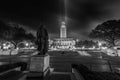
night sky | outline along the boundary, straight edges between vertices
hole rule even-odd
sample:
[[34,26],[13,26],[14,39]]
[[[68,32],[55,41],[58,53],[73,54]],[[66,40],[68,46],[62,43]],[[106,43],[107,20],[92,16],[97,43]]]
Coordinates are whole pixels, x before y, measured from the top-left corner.
[[29,31],[35,33],[40,24],[45,24],[49,34],[50,38],[57,37],[59,37],[59,30],[61,22],[62,21],[65,16],[67,20],[67,33],[69,37],[71,37],[83,39],[87,39],[87,36],[89,32],[99,24],[107,20],[114,19],[120,19],[120,0],[65,0],[39,0],[39,2],[32,1],[26,2],[18,1],[16,0],[16,2],[0,2],[0,19],[5,21],[8,22],[12,22],[24,25],[23,27]]

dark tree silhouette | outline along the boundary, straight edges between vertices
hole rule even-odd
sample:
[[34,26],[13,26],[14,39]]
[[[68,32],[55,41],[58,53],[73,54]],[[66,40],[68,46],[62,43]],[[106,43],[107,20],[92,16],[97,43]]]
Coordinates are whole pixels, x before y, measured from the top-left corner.
[[19,42],[25,40],[35,40],[35,36],[34,38],[33,34],[29,33],[26,33],[26,30],[23,28],[18,26],[20,25],[16,24],[12,27],[15,28],[13,30],[15,33],[13,38],[15,42]]
[[35,37],[32,33],[27,33],[26,35],[26,39],[29,40],[35,41],[36,38]]
[[94,29],[92,31],[89,35],[90,39],[91,38],[102,40],[108,43],[110,48],[111,47],[112,47],[116,45],[116,40],[117,42],[120,38],[120,21],[118,20],[110,20],[108,21],[107,21],[99,25]]
[[6,40],[12,42],[13,42],[16,46],[18,42],[25,40],[30,40],[34,42],[35,38],[31,33],[26,33],[26,30],[23,28],[18,25],[20,24],[13,24],[11,25],[4,22],[0,20],[0,40]]
[[11,31],[14,29],[12,27],[8,25],[4,22],[0,20],[0,38],[2,39],[11,40],[13,37],[14,31]]
[[26,31],[21,27],[14,27],[15,34],[14,37],[15,40],[20,40],[26,37],[25,36]]
[[76,47],[83,47],[84,45],[85,48],[89,48],[94,46],[97,47],[98,47],[98,43],[91,40],[90,41],[88,40],[83,40],[85,41],[80,41],[76,43]]

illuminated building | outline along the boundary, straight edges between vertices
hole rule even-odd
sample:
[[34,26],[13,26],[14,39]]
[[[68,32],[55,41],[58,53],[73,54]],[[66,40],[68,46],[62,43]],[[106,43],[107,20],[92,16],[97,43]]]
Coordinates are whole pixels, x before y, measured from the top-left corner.
[[75,48],[75,43],[76,43],[74,39],[72,38],[67,38],[67,29],[65,23],[66,22],[62,22],[62,24],[60,28],[60,38],[55,38],[52,40],[52,44],[51,44],[50,48],[56,50],[60,49],[61,50],[71,50]]
[[72,39],[74,38],[57,38],[53,40],[54,47],[52,48],[61,49],[73,49],[75,44],[75,40]]

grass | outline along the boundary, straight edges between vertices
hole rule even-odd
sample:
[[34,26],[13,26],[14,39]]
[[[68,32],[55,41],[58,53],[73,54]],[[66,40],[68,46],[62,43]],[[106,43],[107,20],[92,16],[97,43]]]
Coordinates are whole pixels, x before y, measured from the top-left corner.
[[[49,55],[52,57],[50,59],[51,67],[55,68],[55,71],[63,71],[70,72],[71,70],[71,64],[75,63],[76,64],[82,64],[86,65],[89,69],[96,71],[110,71],[109,67],[110,67],[111,64],[113,71],[115,69],[113,68],[120,67],[120,61],[119,57],[112,57],[102,52],[101,53],[103,57],[102,59],[99,58],[100,54],[100,52],[87,51],[87,53],[91,55],[92,56],[85,56],[81,55],[76,52],[68,51],[64,52],[64,54],[62,54],[62,51],[52,51],[48,53],[50,54]],[[108,60],[110,63],[110,64],[108,64]]]

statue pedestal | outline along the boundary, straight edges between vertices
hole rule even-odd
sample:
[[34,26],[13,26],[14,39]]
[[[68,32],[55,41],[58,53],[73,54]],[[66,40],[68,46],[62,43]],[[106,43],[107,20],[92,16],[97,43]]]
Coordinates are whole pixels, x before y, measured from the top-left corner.
[[37,55],[32,57],[31,56],[29,70],[28,77],[44,77],[48,74],[46,73],[50,73],[49,72],[50,65],[49,64],[50,56],[48,55]]

